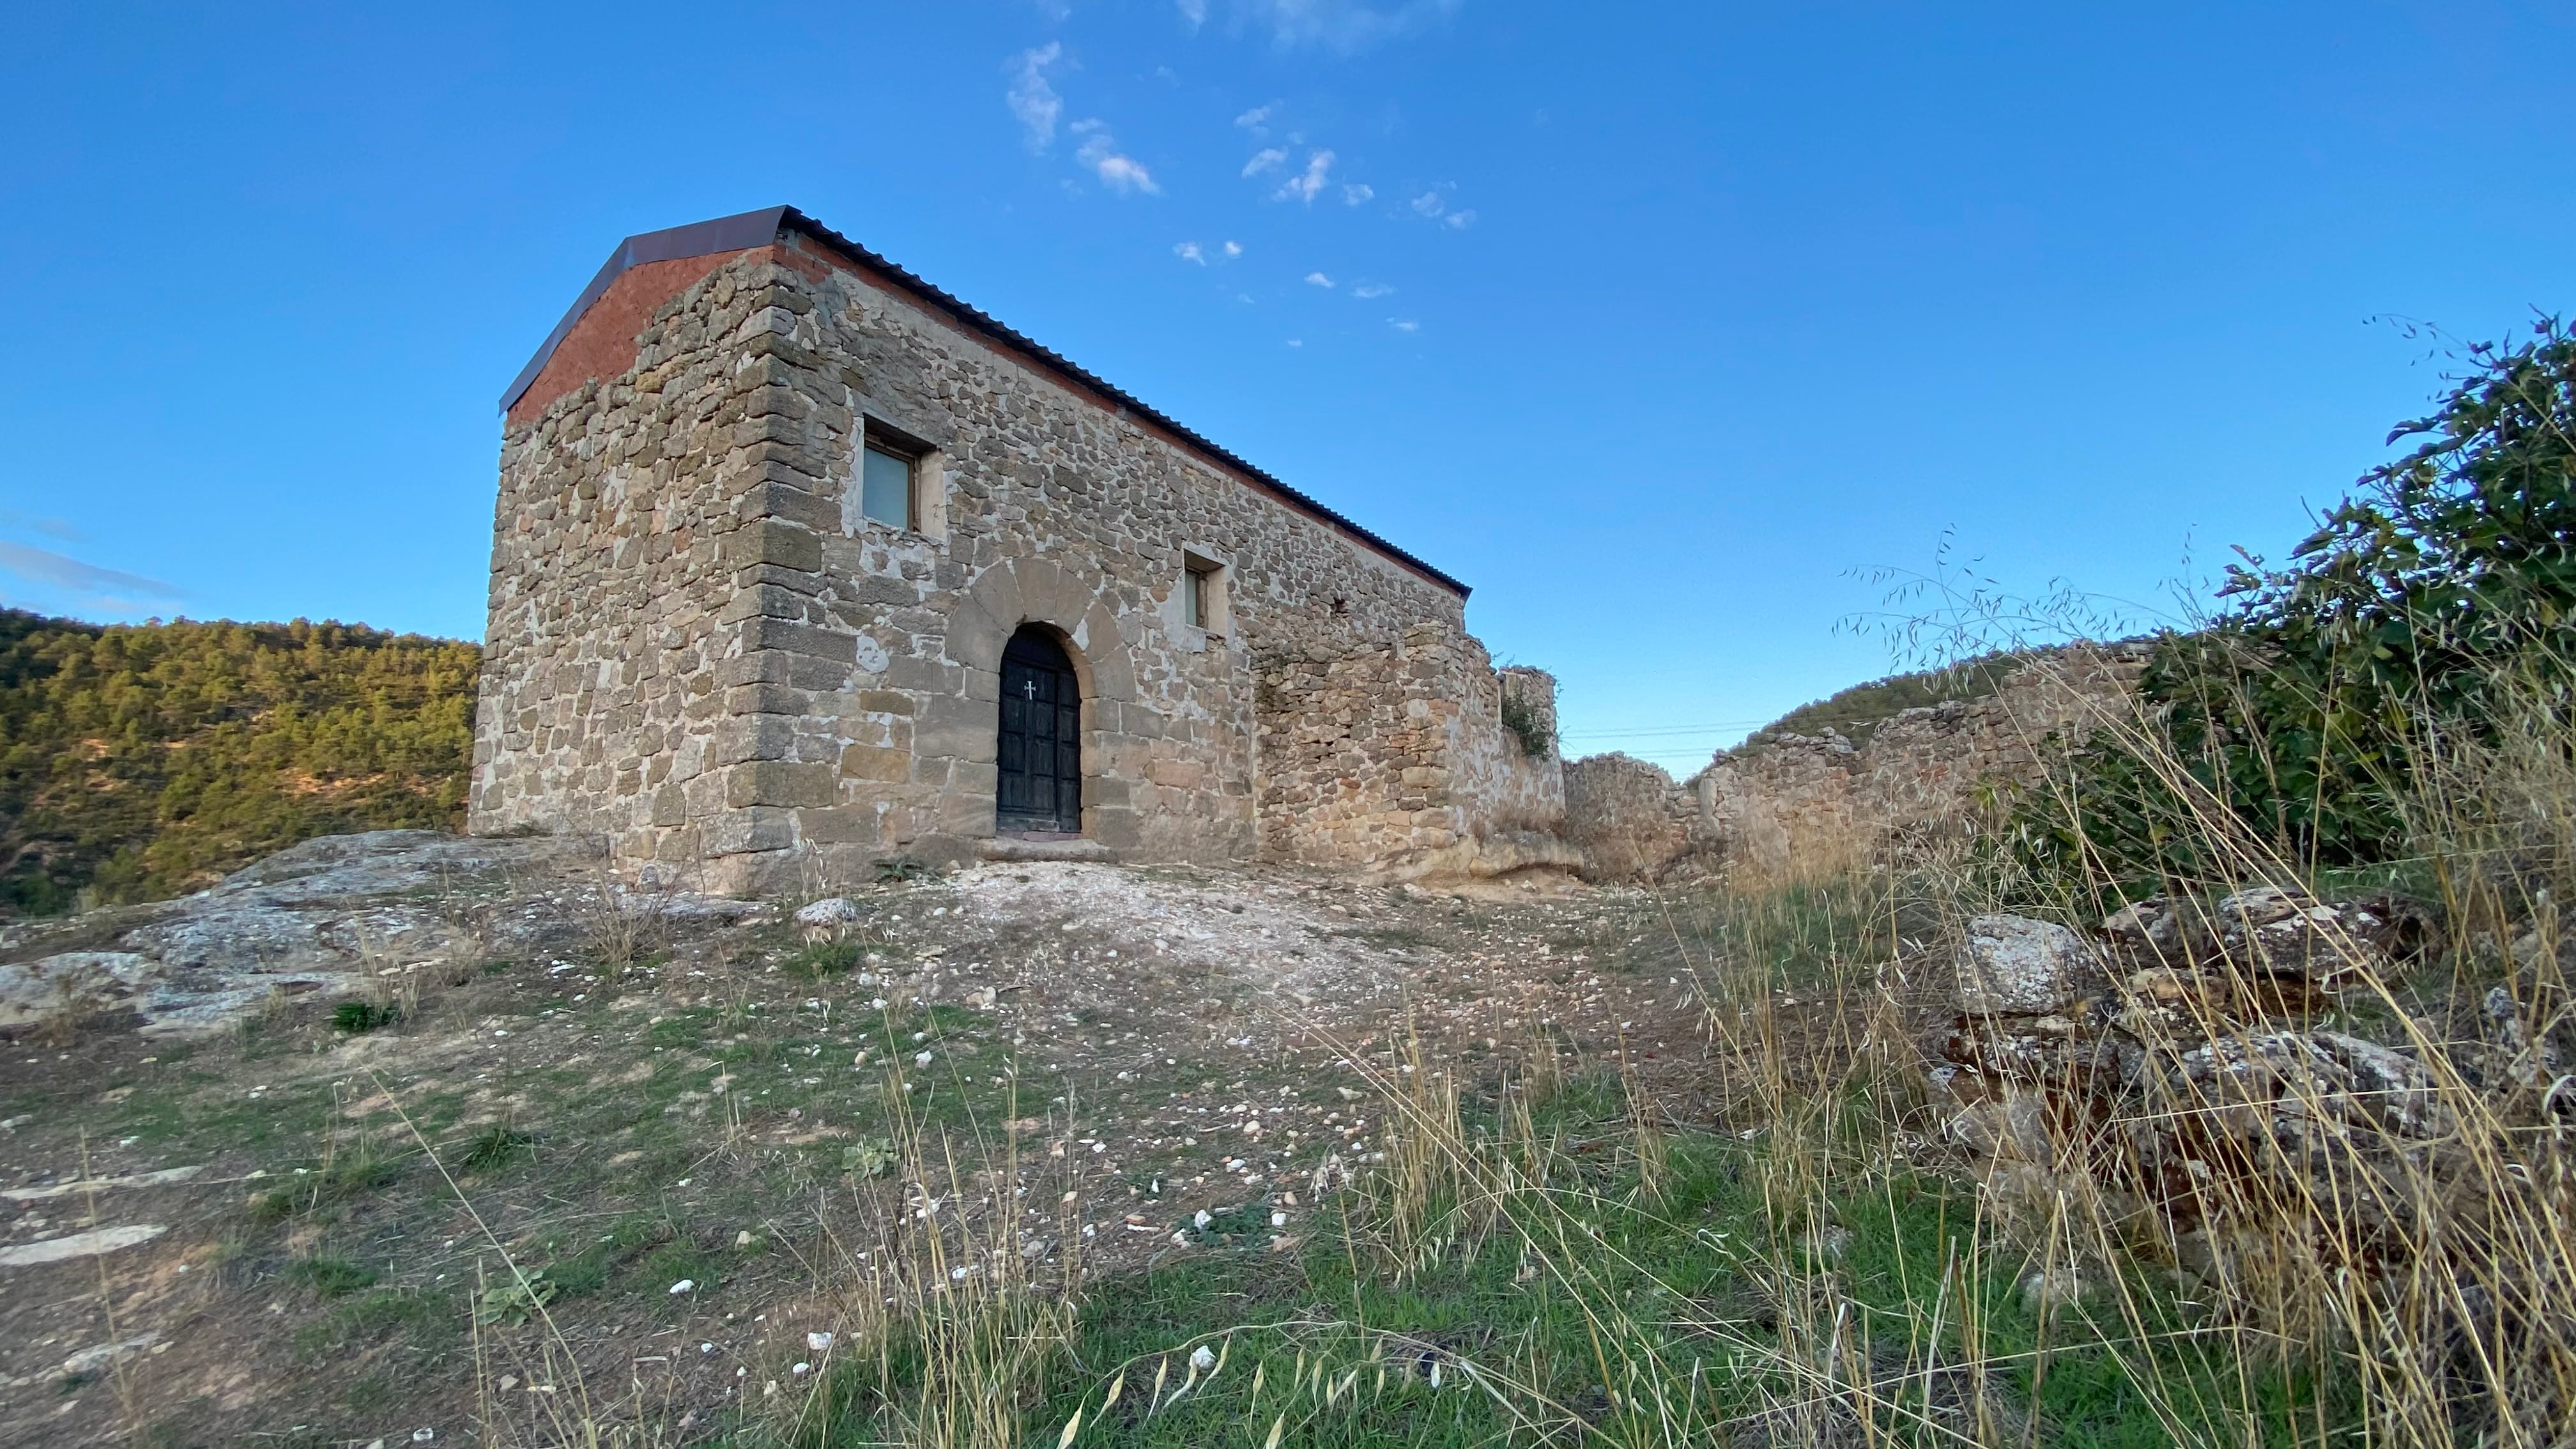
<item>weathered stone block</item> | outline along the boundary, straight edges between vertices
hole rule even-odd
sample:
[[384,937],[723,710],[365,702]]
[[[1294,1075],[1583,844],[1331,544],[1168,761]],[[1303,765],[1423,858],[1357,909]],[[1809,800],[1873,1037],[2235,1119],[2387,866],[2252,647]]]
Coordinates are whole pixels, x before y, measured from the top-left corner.
[[910,779],[912,771],[912,750],[853,745],[843,751],[839,767],[840,775],[849,779],[893,782]]
[[836,803],[835,773],[831,765],[772,759],[733,765],[725,771],[726,801],[729,807],[770,806],[829,806]]

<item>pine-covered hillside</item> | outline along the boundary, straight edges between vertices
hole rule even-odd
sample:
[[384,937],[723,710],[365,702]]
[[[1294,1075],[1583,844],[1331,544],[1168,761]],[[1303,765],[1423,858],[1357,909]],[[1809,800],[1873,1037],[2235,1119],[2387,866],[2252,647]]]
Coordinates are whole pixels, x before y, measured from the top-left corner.
[[247,624],[223,622],[101,626],[0,609],[0,915],[53,914],[86,904],[158,898],[196,889],[228,870],[311,835],[388,827],[458,827],[462,819],[479,651],[474,644],[330,623]]

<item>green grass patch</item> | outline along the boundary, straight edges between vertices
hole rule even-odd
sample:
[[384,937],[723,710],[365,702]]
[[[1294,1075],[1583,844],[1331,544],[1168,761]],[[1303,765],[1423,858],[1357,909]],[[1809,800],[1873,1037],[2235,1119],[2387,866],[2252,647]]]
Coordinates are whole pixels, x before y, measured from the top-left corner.
[[[1670,1138],[1661,1193],[1647,1197],[1623,1153],[1603,1151],[1565,1159],[1545,1201],[1520,1199],[1497,1220],[1467,1211],[1433,1228],[1441,1249],[1390,1262],[1361,1215],[1350,1238],[1330,1208],[1291,1225],[1308,1240],[1288,1255],[1267,1250],[1269,1197],[1216,1216],[1191,1235],[1212,1249],[1088,1288],[1071,1354],[1050,1371],[1021,1421],[1027,1443],[1052,1443],[1078,1409],[1086,1422],[1076,1442],[1168,1449],[1263,1441],[1281,1423],[1281,1444],[1467,1446],[1576,1442],[1575,1418],[1616,1443],[1742,1442],[1748,1427],[1772,1443],[1871,1437],[1833,1394],[1811,1418],[1791,1423],[1776,1406],[1818,1403],[1817,1385],[1866,1365],[1884,1409],[1875,1436],[1930,1448],[1982,1410],[2019,1440],[2031,1424],[2056,1449],[2164,1449],[2181,1437],[2206,1443],[2293,1444],[2318,1426],[2296,1415],[2317,1388],[2289,1371],[2239,1359],[2234,1340],[2203,1334],[2165,1286],[2133,1281],[2127,1299],[2146,1313],[2142,1332],[2098,1295],[2043,1320],[2020,1291],[2028,1263],[1980,1229],[1970,1188],[1901,1166],[1868,1187],[1829,1198],[1824,1219],[1775,1226],[1758,1185],[1765,1143],[1683,1133]],[[917,1342],[879,1360],[843,1362],[801,1430],[749,1429],[738,1441],[857,1446],[883,1438],[936,1370]],[[1549,1113],[1572,1140],[1598,1140],[1617,1123],[1594,1115],[1607,1093],[1588,1090],[1562,1095]],[[1954,1368],[1962,1306],[1976,1326],[1983,1369],[1974,1379]],[[1194,1349],[1223,1354],[1221,1371],[1191,1373]],[[1112,1383],[1124,1377],[1117,1405],[1102,1411]]]
[[288,1265],[281,1275],[288,1281],[308,1287],[325,1299],[337,1299],[372,1286],[379,1281],[380,1275],[371,1268],[344,1258],[316,1255],[295,1260]]
[[812,942],[791,953],[781,963],[784,970],[800,979],[821,981],[849,973],[856,968],[863,956],[862,944],[854,940]]
[[532,1156],[536,1138],[531,1134],[513,1129],[505,1123],[496,1122],[485,1127],[468,1141],[456,1161],[458,1168],[470,1172],[490,1172]]

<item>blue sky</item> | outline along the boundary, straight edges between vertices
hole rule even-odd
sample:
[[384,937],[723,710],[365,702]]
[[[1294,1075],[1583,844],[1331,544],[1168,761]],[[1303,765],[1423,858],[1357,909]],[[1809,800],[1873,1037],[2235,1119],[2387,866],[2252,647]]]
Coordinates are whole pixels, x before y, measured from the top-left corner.
[[2142,601],[2238,544],[2278,555],[2437,388],[2440,368],[2388,315],[2479,338],[2576,302],[2576,122],[2566,106],[2576,9],[2543,4],[1599,6],[1470,0],[1128,0],[729,8],[620,6],[11,6],[0,36],[0,599],[81,617],[323,617],[479,636],[502,388],[621,235],[780,202],[799,205],[1475,584],[1470,622],[1499,657],[1559,672],[1571,752],[1621,746],[1685,767],[1757,721],[1888,668],[1884,645],[1835,626],[1878,600],[1857,569],[1930,567],[1943,544],[2020,591],[2055,580]]

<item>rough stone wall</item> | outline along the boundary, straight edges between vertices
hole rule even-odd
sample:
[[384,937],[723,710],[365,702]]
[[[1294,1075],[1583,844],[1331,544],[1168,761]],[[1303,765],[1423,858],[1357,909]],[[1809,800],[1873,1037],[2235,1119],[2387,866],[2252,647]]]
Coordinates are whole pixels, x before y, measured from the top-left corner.
[[[1302,861],[1365,862],[1457,844],[1504,818],[1553,821],[1557,762],[1502,760],[1495,671],[1464,629],[1460,595],[1288,504],[1028,358],[972,335],[926,302],[795,235],[724,261],[657,310],[639,336],[634,370],[528,406],[506,437],[473,829],[534,825],[608,833],[622,862],[671,861],[715,890],[754,891],[847,876],[893,850],[958,856],[992,833],[1000,654],[1014,628],[1033,622],[1060,637],[1083,679],[1084,835],[1129,858],[1249,858],[1267,849]],[[860,434],[887,426],[933,449],[917,528],[864,519],[855,500]],[[1182,622],[1185,556],[1221,565],[1221,610],[1206,629]],[[1280,709],[1256,704],[1256,659],[1293,659],[1315,679],[1281,679]],[[1318,814],[1262,830],[1264,813]]]
[[1445,624],[1417,624],[1389,638],[1358,634],[1333,618],[1311,621],[1292,640],[1259,655],[1258,702],[1263,773],[1261,812],[1265,850],[1272,858],[1370,863],[1404,874],[1473,871],[1488,841],[1522,832],[1551,831],[1563,815],[1563,782],[1554,750],[1534,759],[1500,726],[1500,694],[1508,687],[1543,712],[1553,734],[1553,679],[1538,670],[1495,671],[1483,646],[1462,630]]
[[1892,832],[1964,818],[1984,782],[2033,780],[2049,739],[2080,736],[2128,698],[2146,658],[2141,648],[2125,645],[2057,650],[2018,669],[1989,697],[1905,710],[1858,744],[1838,733],[1770,736],[1716,755],[1704,771],[1677,785],[1660,768],[1620,755],[1594,757],[1566,765],[1566,837],[1584,851],[1588,869],[1604,877],[1665,877],[1699,872],[1724,859],[1781,871],[1868,855]]
[[737,373],[729,340],[756,308],[755,294],[728,276],[689,287],[642,332],[633,370],[613,383],[576,385],[542,416],[510,429],[502,454],[485,657],[479,696],[470,815],[478,832],[530,826],[627,838],[640,829],[715,816],[723,803],[723,769],[741,754],[731,733],[724,691],[740,666],[738,628],[724,620],[740,571],[755,562],[761,540],[743,495],[756,484],[763,445],[748,418],[749,384]]
[[1568,762],[1564,768],[1564,836],[1582,851],[1586,873],[1604,879],[1657,878],[1690,853],[1699,816],[1693,791],[1678,785],[1663,768],[1620,752]]

